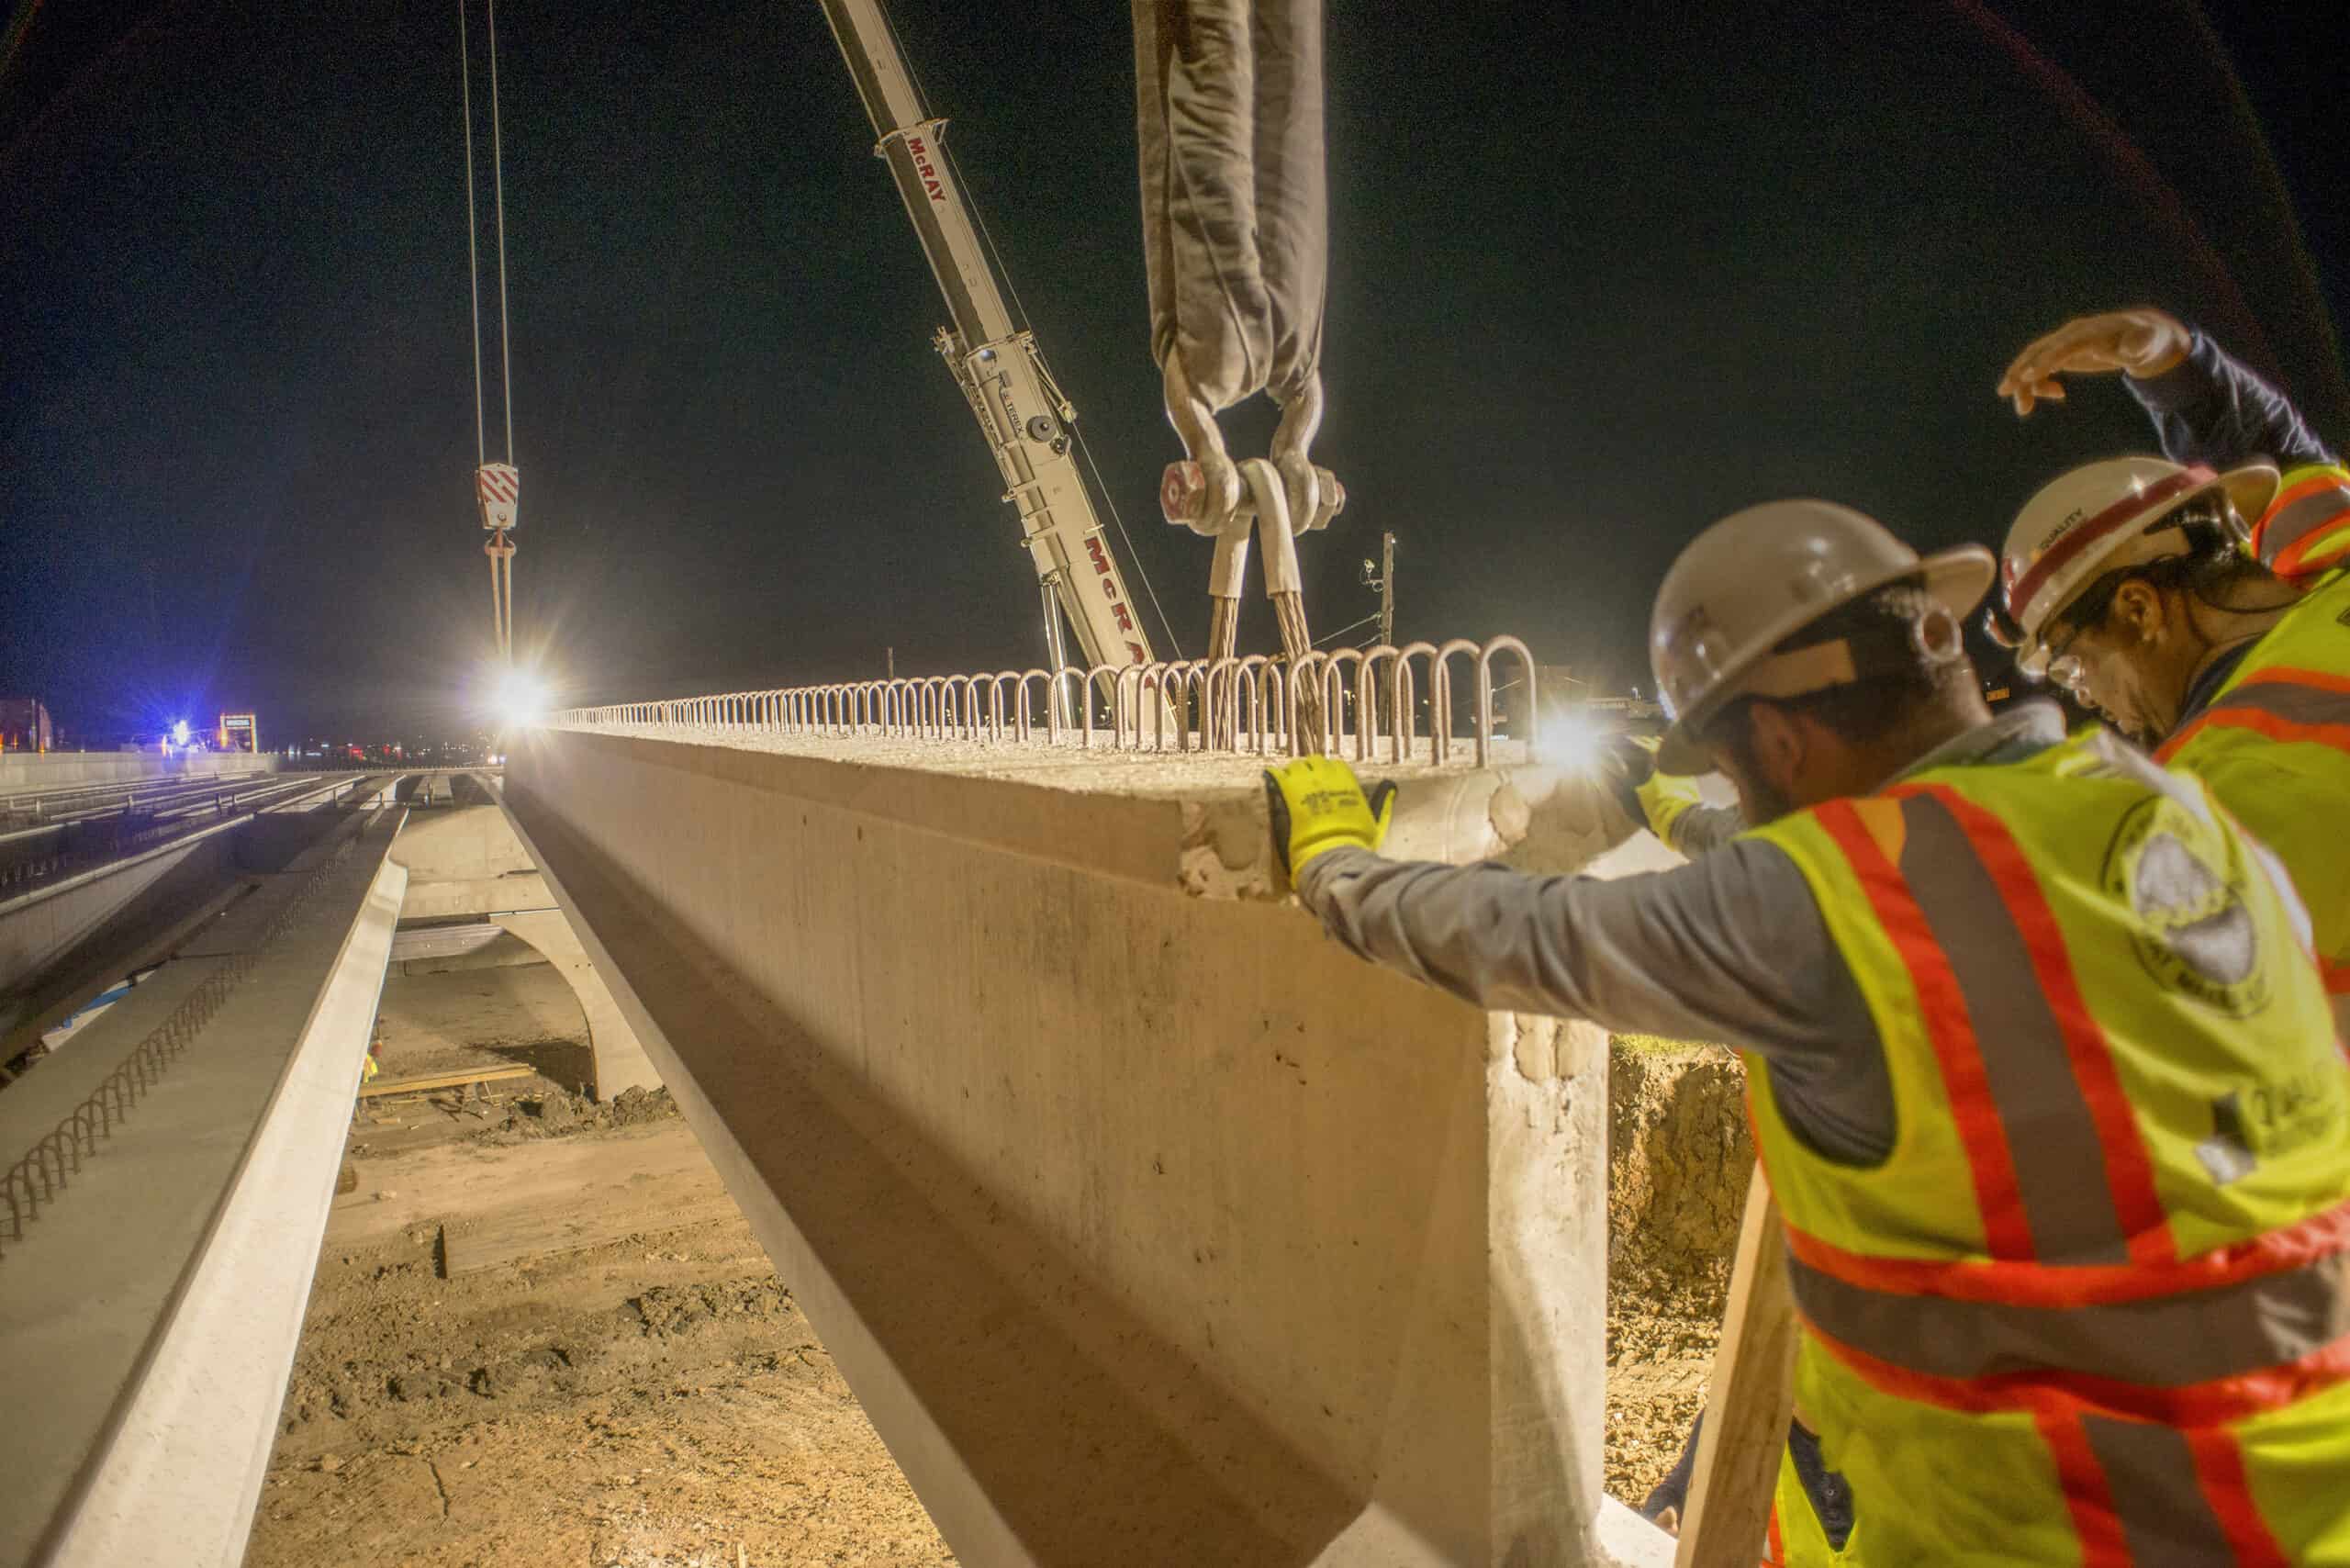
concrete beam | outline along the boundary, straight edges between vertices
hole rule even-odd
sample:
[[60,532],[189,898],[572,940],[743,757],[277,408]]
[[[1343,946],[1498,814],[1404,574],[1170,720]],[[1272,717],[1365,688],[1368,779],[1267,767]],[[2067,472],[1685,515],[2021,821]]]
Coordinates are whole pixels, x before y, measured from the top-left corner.
[[392,854],[410,873],[401,918],[412,922],[480,916],[503,926],[538,951],[570,984],[586,1017],[599,1098],[609,1100],[629,1087],[657,1087],[661,1080],[618,1005],[499,804],[493,803],[412,811]]
[[229,836],[245,826],[245,819],[233,819],[0,901],[0,996],[23,991],[63,957],[90,939],[141,895],[193,858],[224,872],[229,859]]
[[[1610,1560],[1600,1534],[1655,1545],[1603,1503],[1606,1039],[1594,1028],[1478,1011],[1351,959],[1274,893],[1254,769],[1237,765],[1160,796],[1035,783],[625,738],[543,733],[510,753],[507,802],[521,838],[706,1148],[949,1541],[967,1561],[997,1564],[1563,1564]],[[1611,833],[1591,798],[1534,774],[1461,776],[1409,795],[1400,841],[1462,859],[1528,843],[1587,858]]]
[[208,753],[168,758],[153,753],[10,753],[0,756],[0,796],[89,784],[165,779],[189,775],[269,773],[278,771],[283,759],[273,754]]
[[156,1030],[189,1019],[184,1047],[8,1243],[0,1263],[0,1378],[19,1431],[39,1435],[12,1448],[8,1502],[0,1508],[0,1562],[233,1564],[240,1561],[298,1333],[406,874],[384,857],[397,823],[347,820],[180,949],[163,969],[0,1095],[0,1158],[13,1159],[65,1119]]

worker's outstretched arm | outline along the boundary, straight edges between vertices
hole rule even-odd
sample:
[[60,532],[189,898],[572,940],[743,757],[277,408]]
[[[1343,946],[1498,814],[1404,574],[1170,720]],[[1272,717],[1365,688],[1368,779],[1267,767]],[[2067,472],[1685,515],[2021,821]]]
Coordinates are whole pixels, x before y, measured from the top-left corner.
[[1767,1057],[1779,1109],[1825,1153],[1863,1163],[1885,1156],[1894,1135],[1889,1083],[1873,1019],[1802,876],[1782,851],[1760,839],[1741,839],[1674,871],[1608,881],[1582,877],[1533,877],[1492,865],[1466,867],[1387,860],[1376,853],[1393,812],[1393,786],[1363,790],[1344,762],[1309,756],[1265,775],[1274,849],[1304,902],[1350,951],[1486,1008],[1586,1018],[1616,1031],[1735,1044]]
[[2011,400],[2020,415],[2029,415],[2040,402],[2065,399],[2065,376],[2121,372],[2129,393],[2149,412],[2165,456],[2177,463],[2204,463],[2221,469],[2265,459],[2283,468],[2336,461],[2283,394],[2221,349],[2209,336],[2161,310],[2141,308],[2079,317],[2030,342],[2012,361],[1998,385],[1999,395]]
[[2284,470],[2311,464],[2333,464],[2336,459],[2283,393],[2228,354],[2205,333],[2194,330],[2186,353],[2174,366],[2155,375],[2124,377],[2124,386],[2153,420],[2164,454],[2178,464],[2202,463],[2222,470],[2255,461],[2270,461]]
[[1874,1024],[1800,873],[1778,849],[1758,839],[1741,839],[1673,871],[1616,879],[1528,876],[1493,865],[1464,867],[1389,860],[1361,847],[1336,847],[1315,857],[1299,872],[1298,894],[1337,940],[1357,954],[1486,1008],[1587,1018],[1615,1032],[1733,1043],[1766,1057],[1781,1110],[1826,1153],[1861,1164],[1885,1156],[1894,1134],[1890,1092]]
[[2261,517],[2244,519],[2254,528],[2249,546],[2256,558],[2287,579],[2306,584],[2350,561],[2350,471],[2311,430],[2283,393],[2221,350],[2209,336],[2158,310],[2141,308],[2080,318],[2033,342],[2010,365],[1998,388],[2025,415],[2041,400],[2063,400],[2063,375],[2122,370],[2126,388],[2151,416],[2165,455],[2180,464],[2201,463],[2222,470],[2258,461],[2273,463],[2283,474],[2277,495]]
[[2200,462],[2222,470],[2254,461],[2270,461],[2282,471],[2278,493],[2261,516],[2244,520],[2253,528],[2249,547],[2254,556],[2286,579],[2306,585],[2350,560],[2350,469],[2313,433],[2285,396],[2197,331],[2185,359],[2163,375],[2124,383],[2154,421],[2166,455],[2180,463]]

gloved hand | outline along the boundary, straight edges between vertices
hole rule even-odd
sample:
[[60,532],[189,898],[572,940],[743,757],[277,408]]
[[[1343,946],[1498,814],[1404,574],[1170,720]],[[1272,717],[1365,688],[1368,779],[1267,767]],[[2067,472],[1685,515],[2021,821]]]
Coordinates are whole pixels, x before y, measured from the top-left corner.
[[1657,771],[1653,760],[1662,740],[1656,736],[1619,735],[1610,744],[1606,772],[1616,798],[1632,822],[1643,823],[1666,845],[1673,847],[1672,826],[1686,811],[1702,803],[1697,779]]
[[1393,812],[1396,786],[1391,781],[1380,781],[1367,794],[1343,760],[1309,756],[1265,772],[1271,835],[1277,858],[1292,880],[1313,857],[1332,848],[1350,846],[1376,849],[1383,841]]
[[2029,415],[2037,401],[2063,401],[2065,395],[2059,375],[2108,373],[2119,370],[2139,378],[2149,378],[2172,369],[2185,358],[2192,343],[2192,332],[2180,321],[2159,309],[2139,308],[2077,318],[2032,342],[2013,360],[1998,385],[1998,395],[2011,400],[2019,416]]

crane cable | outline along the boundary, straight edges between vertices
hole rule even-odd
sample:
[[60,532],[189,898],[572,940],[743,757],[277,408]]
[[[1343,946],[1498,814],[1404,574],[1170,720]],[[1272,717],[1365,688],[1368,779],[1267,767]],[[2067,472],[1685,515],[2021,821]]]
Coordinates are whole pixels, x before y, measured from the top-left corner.
[[[474,383],[476,421],[476,490],[484,483],[480,472],[487,467],[486,402],[481,350],[478,222],[470,81],[470,49],[467,0],[458,0],[468,230],[469,295],[471,305]],[[495,27],[495,0],[486,0],[492,118],[494,217],[498,256],[502,414],[505,433],[504,460],[510,469],[513,460],[510,352],[503,207],[502,139]],[[511,661],[513,622],[511,561],[514,550],[504,528],[494,528],[485,546],[491,572],[494,642],[500,660]]]
[[465,181],[468,226],[469,290],[471,298],[473,349],[473,370],[476,420],[477,467],[487,463],[483,380],[481,364],[477,230],[470,87],[469,39],[466,15],[466,0],[458,0],[461,45],[461,69],[464,118]]
[[[1068,426],[1123,543],[1176,658],[1181,659],[1181,645],[1162,606],[1140,554],[1117,507],[1113,491],[1106,484],[1081,428],[1073,419]],[[942,133],[934,139],[945,155],[953,177],[1010,298],[1018,329],[1029,333],[1033,351],[1034,326],[1010,270],[1002,258],[971,186],[960,168],[951,140]],[[888,9],[877,7],[894,44],[919,102],[928,110],[931,101]]]
[[501,400],[504,408],[506,434],[505,462],[513,464],[513,444],[510,386],[510,346],[509,330],[505,236],[502,185],[502,141],[498,99],[498,77],[495,27],[495,0],[487,0],[487,6],[492,109],[494,196],[497,237],[501,350]]

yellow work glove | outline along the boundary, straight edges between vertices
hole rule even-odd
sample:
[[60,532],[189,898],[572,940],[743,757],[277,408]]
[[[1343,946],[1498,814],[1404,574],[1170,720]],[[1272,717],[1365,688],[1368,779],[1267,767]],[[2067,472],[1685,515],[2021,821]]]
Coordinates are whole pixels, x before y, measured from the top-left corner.
[[1343,846],[1376,849],[1383,840],[1393,812],[1395,787],[1391,781],[1377,782],[1367,794],[1349,767],[1336,758],[1311,756],[1264,772],[1275,855],[1292,879],[1315,856]]
[[1611,778],[1618,802],[1635,822],[1645,822],[1657,837],[1670,846],[1673,845],[1671,830],[1686,811],[1702,803],[1696,778],[1662,773],[1653,765],[1662,737],[1628,735],[1617,738],[1611,756]]

